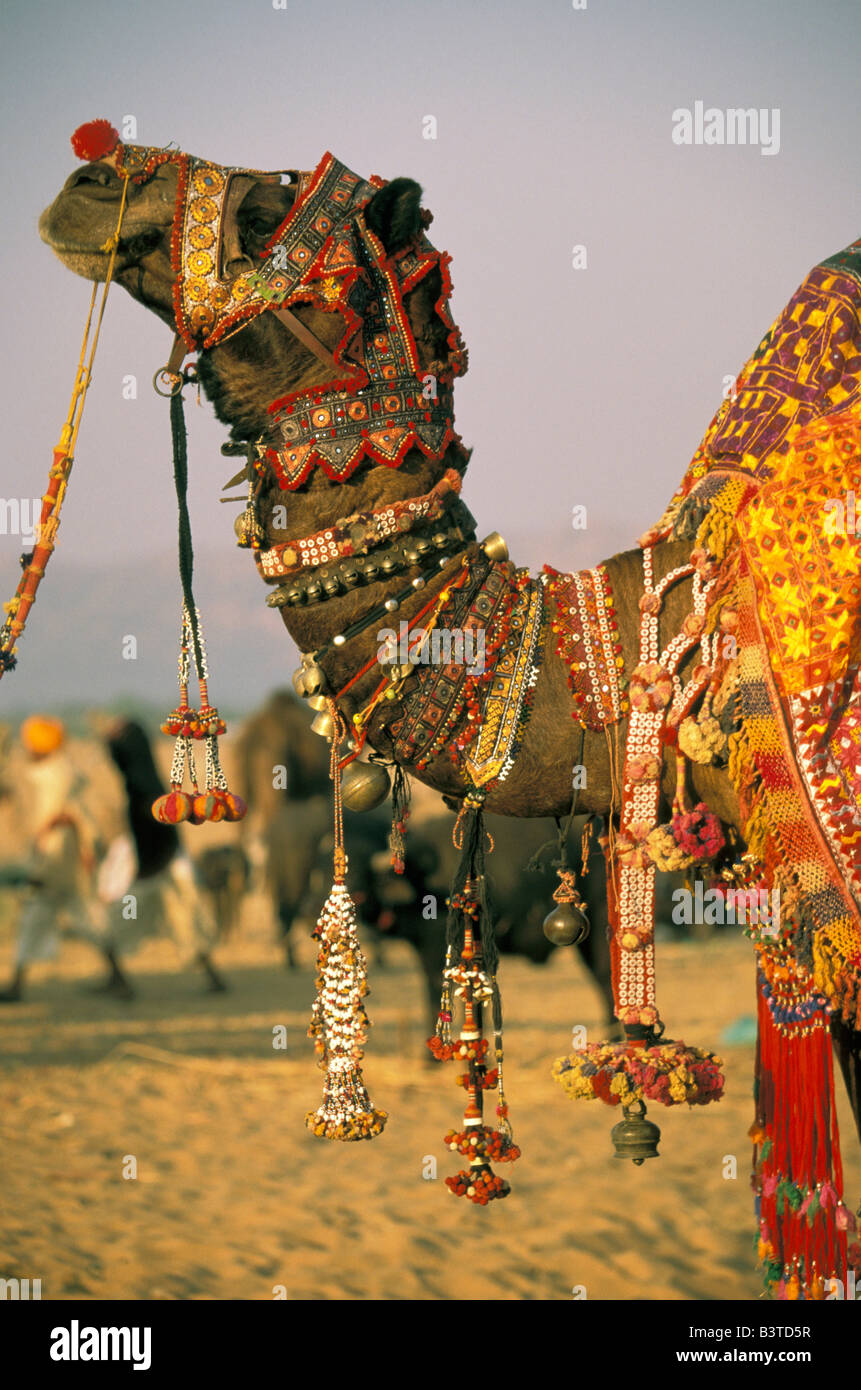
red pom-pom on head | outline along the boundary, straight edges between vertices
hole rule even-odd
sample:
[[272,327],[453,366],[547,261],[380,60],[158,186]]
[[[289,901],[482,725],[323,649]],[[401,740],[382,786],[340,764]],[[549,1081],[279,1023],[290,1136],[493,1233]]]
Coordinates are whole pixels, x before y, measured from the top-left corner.
[[100,160],[112,152],[120,141],[120,136],[116,129],[106,119],[98,119],[83,124],[76,129],[71,138],[72,149],[78,158],[88,161]]

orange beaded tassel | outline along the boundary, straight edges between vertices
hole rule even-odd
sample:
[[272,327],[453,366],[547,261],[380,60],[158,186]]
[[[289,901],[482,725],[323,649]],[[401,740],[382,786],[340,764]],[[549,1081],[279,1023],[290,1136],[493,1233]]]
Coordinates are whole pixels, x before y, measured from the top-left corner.
[[[193,628],[188,606],[183,604],[179,665],[180,701],[161,726],[162,732],[176,738],[170,777],[170,791],[155,801],[151,810],[156,820],[172,824],[186,821],[193,825],[224,820],[238,822],[246,813],[246,805],[242,798],[230,792],[220,762],[217,739],[226,732],[226,725],[210,702],[208,692],[208,673],[200,614],[195,610],[196,632]],[[200,690],[200,708],[196,710],[189,704],[189,677],[192,654]],[[194,740],[205,742],[204,789],[200,789],[194,754]],[[187,772],[191,791],[182,790]]]
[[[493,960],[488,960],[493,931],[483,893],[483,824],[480,801],[466,801],[455,829],[455,843],[463,852],[461,871],[455,878],[464,885],[451,895],[449,928],[462,928],[463,942],[458,963],[451,965],[456,947],[450,934],[440,1010],[435,1034],[427,1043],[437,1061],[460,1060],[468,1067],[457,1079],[467,1092],[462,1131],[451,1130],[444,1136],[449,1149],[469,1159],[469,1167],[445,1179],[449,1192],[483,1206],[493,1199],[505,1197],[511,1191],[508,1183],[492,1171],[491,1162],[512,1162],[520,1156],[520,1149],[513,1141],[503,1086],[501,1010],[495,973]],[[489,1041],[482,1036],[482,1008],[489,1002],[493,1005],[496,1065],[490,1070],[487,1064]],[[484,1091],[497,1089],[497,1129],[484,1124]],[[462,999],[464,1016],[459,1038],[451,1041],[452,998]]]

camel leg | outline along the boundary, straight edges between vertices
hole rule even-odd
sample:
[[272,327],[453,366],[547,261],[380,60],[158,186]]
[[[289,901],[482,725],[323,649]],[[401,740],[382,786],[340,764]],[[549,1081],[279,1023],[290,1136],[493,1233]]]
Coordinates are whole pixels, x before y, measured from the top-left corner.
[[110,994],[120,999],[129,1000],[135,997],[135,991],[120,965],[112,949],[103,951],[105,961],[108,967],[108,975],[105,980],[94,986],[90,985],[85,987],[86,991],[92,994]]
[[197,963],[203,970],[207,976],[209,991],[214,992],[225,992],[228,987],[224,979],[216,968],[209,954],[202,952],[197,956]]
[[26,972],[23,966],[19,965],[16,970],[8,988],[0,993],[0,1003],[9,1003],[20,1002],[23,994],[23,988]]
[[295,914],[291,904],[279,903],[277,908],[285,957],[285,968],[293,970],[299,967],[295,949],[292,943],[292,930]]
[[610,954],[606,872],[603,854],[595,845],[590,856],[587,874],[578,873],[578,886],[586,904],[590,923],[589,936],[577,946],[582,959],[590,973],[603,1003],[604,1035],[608,1041],[622,1040],[622,1027],[615,1015]]

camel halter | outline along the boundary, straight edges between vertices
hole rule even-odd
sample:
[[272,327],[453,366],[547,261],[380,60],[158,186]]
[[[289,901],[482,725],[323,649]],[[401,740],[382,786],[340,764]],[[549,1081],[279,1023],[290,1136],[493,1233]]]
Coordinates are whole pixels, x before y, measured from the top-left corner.
[[[272,422],[255,446],[257,472],[271,472],[283,490],[294,491],[319,467],[333,482],[345,481],[365,459],[397,469],[413,448],[438,461],[454,449],[465,462],[469,456],[453,426],[453,380],[467,370],[467,355],[448,305],[452,287],[447,254],[436,250],[422,231],[391,255],[365,221],[365,209],[386,183],[375,175],[365,180],[327,152],[311,172],[288,169],[269,171],[220,165],[177,150],[125,144],[107,120],[80,126],[71,140],[78,157],[101,162],[138,185],[148,182],[166,162],[177,166],[178,186],[171,241],[176,331],[189,351],[206,351],[226,341],[266,311],[275,316],[326,368],[330,379],[322,386],[286,392],[268,406]],[[236,178],[274,182],[286,174],[296,186],[295,200],[254,267],[229,278],[223,256],[225,225],[236,212]],[[405,306],[406,296],[435,272],[441,286],[432,311],[439,334],[441,358],[423,367]],[[328,315],[337,326],[336,343],[330,348],[293,312],[296,305],[310,306]],[[423,212],[424,227],[432,216]]]
[[22,635],[39,586],[55,547],[61,512],[74,460],[74,454],[86,398],[92,379],[92,371],[108,294],[113,277],[120,233],[126,208],[129,177],[125,175],[116,230],[100,250],[111,253],[91,343],[90,339],[98,282],[94,281],[68,413],[55,449],[47,487],[43,498],[36,543],[32,552],[21,557],[23,573],[13,597],[4,607],[7,617],[0,629],[0,678],[17,665],[17,641]]

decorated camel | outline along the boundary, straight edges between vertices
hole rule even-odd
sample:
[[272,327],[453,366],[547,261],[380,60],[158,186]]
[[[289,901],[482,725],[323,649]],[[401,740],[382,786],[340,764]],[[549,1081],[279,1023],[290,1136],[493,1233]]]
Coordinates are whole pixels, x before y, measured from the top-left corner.
[[[336,808],[377,803],[393,777],[395,859],[406,827],[408,774],[439,790],[454,810],[461,863],[451,888],[443,998],[432,1053],[464,1064],[464,1127],[445,1138],[469,1163],[447,1185],[482,1205],[509,1190],[490,1165],[517,1158],[502,1078],[502,1019],[486,884],[484,812],[560,818],[587,811],[605,818],[614,992],[624,1043],[589,1043],[553,1068],[568,1094],[621,1106],[626,1118],[613,1130],[618,1153],[640,1162],[658,1151],[644,1102],[704,1104],[721,1096],[720,1061],[706,1050],[666,1038],[655,995],[653,912],[655,869],[714,865],[714,903],[739,915],[756,947],[759,1023],[754,1161],[761,1254],[769,1287],[785,1297],[821,1298],[857,1257],[853,1216],[843,1201],[831,1066],[832,1029],[857,1116],[861,963],[861,722],[858,669],[861,640],[861,562],[855,529],[840,528],[837,504],[861,487],[861,244],[816,267],[758,347],[715,417],[668,511],[636,548],[580,574],[518,570],[496,532],[481,542],[460,493],[469,456],[453,427],[453,386],[468,360],[449,308],[449,258],[431,246],[417,183],[360,178],[327,153],[312,172],[230,169],[168,149],[123,145],[107,122],[90,122],[72,140],[83,163],[40,220],[41,236],[73,271],[95,282],[114,278],[178,335],[160,386],[170,396],[178,482],[184,477],[181,387],[196,376],[231,436],[224,450],[245,460],[231,483],[247,490],[236,537],[251,553],[303,661],[294,681],[330,742]],[[325,1099],[308,1124],[324,1137],[369,1138],[384,1126],[361,1080],[365,981],[337,832],[335,885],[319,921],[320,981],[312,1022],[326,1077]],[[183,759],[195,736],[215,746],[220,724],[202,685],[203,719],[183,700],[166,727],[179,736],[174,782],[158,813],[171,818],[240,813],[236,798],[207,776],[208,801],[183,790]],[[564,853],[548,933],[559,942],[576,939],[585,925]],[[186,666],[205,664],[185,566],[183,640]],[[757,915],[760,890],[779,893],[780,918]],[[0,654],[8,654],[23,624],[13,604]],[[483,1123],[484,1093],[498,1090],[496,1127]],[[452,1030],[455,999],[463,1009],[460,1033]]]

